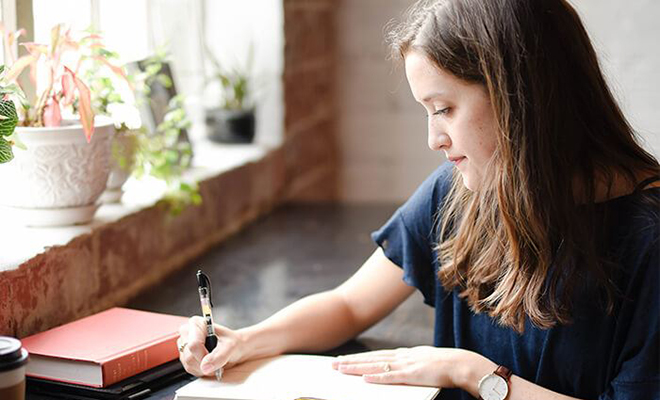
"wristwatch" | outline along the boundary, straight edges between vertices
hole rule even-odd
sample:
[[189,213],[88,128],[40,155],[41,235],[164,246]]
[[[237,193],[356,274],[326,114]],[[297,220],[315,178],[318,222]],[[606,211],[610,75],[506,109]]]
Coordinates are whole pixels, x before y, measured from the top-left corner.
[[512,374],[511,370],[501,365],[492,373],[484,376],[478,383],[478,390],[481,400],[503,400],[507,398],[509,390],[509,379]]

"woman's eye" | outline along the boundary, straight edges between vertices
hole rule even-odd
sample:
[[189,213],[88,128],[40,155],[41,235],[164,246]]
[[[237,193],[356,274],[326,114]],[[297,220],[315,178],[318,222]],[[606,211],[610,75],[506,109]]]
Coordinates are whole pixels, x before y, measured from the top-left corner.
[[439,115],[444,115],[448,113],[450,109],[449,107],[445,107],[447,108],[440,109],[436,111],[429,115],[430,118],[430,116]]

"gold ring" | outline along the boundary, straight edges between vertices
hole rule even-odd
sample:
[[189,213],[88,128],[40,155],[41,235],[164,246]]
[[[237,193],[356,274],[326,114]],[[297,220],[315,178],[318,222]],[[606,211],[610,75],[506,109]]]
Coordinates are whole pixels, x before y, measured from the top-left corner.
[[383,367],[384,372],[390,372],[391,370],[390,364],[386,362]]
[[179,346],[178,347],[178,351],[181,353],[183,353],[184,350],[187,345],[187,342],[184,343]]

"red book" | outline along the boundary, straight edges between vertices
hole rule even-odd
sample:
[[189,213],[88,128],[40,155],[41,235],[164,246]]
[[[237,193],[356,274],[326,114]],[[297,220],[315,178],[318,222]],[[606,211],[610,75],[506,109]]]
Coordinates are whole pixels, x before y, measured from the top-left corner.
[[27,365],[27,375],[29,376],[95,387],[105,387],[177,358],[178,354],[176,343],[179,327],[186,322],[189,318],[121,308],[113,308],[99,313],[22,339],[23,346],[30,352],[30,360]]

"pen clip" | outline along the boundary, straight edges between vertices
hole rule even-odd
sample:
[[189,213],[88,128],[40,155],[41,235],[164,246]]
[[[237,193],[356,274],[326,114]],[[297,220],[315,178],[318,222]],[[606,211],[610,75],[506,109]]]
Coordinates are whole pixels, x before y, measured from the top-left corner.
[[213,307],[212,298],[211,283],[209,277],[204,273],[200,270],[198,270],[197,273],[198,288],[201,292],[203,288],[206,291],[211,307]]

